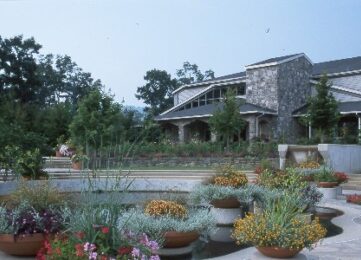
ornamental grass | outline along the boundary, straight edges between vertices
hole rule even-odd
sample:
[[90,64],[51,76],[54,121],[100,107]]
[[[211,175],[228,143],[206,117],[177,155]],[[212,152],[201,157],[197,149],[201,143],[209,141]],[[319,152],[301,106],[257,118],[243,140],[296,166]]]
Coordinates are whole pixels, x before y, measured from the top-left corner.
[[160,200],[153,200],[148,203],[147,204],[144,211],[145,213],[151,216],[160,216],[169,215],[178,218],[183,218],[187,217],[188,211],[185,206],[182,205],[174,201]]

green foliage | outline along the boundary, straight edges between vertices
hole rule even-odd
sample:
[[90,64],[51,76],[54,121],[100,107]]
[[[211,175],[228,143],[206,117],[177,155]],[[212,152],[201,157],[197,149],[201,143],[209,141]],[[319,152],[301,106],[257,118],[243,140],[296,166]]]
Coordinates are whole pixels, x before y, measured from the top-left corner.
[[49,208],[60,208],[65,206],[71,204],[71,200],[70,196],[66,195],[53,186],[49,181],[35,182],[34,183],[25,181],[21,181],[18,185],[14,192],[12,192],[8,201],[12,205],[19,205],[25,201],[35,209],[39,211],[48,209]]
[[214,73],[212,70],[208,70],[204,72],[204,74],[201,72],[196,64],[189,64],[191,63],[187,61],[183,63],[183,67],[182,68],[177,70],[176,73],[177,77],[178,85],[185,85],[194,83],[206,80],[214,79]]
[[42,177],[48,177],[47,173],[43,170],[44,160],[41,154],[39,149],[37,149],[30,151],[26,151],[22,153],[17,157],[14,168],[15,173],[21,175],[19,176],[28,177],[32,179],[38,179]]
[[162,242],[162,238],[165,232],[169,231],[184,232],[198,231],[199,233],[208,234],[215,231],[216,222],[214,218],[208,209],[190,209],[188,212],[188,217],[180,219],[181,218],[175,218],[167,215],[156,217],[151,216],[144,213],[138,210],[131,210],[126,213],[122,215],[121,220],[119,223],[120,227],[124,227],[133,231],[140,233],[145,233],[149,235],[152,239]]
[[254,185],[250,185],[240,188],[236,188],[228,186],[223,186],[211,184],[205,185],[199,185],[194,188],[191,193],[190,196],[191,201],[196,204],[203,203],[209,203],[214,200],[220,200],[230,198],[237,198],[241,202],[247,203],[253,200],[255,194],[257,194],[260,192],[260,188]]
[[337,109],[337,103],[335,99],[330,91],[330,86],[326,75],[323,75],[316,86],[317,94],[309,100],[308,113],[306,120],[311,124],[312,128],[316,130],[320,136],[322,143],[325,136],[331,136],[335,134],[336,129],[338,121],[339,121],[340,115]]
[[89,146],[96,149],[110,145],[118,136],[121,136],[121,107],[116,103],[114,103],[112,98],[98,90],[94,90],[79,103],[79,107],[76,114],[73,119],[72,123],[70,125],[70,131],[72,140],[79,146],[87,147]]
[[218,136],[222,137],[224,141],[226,141],[227,148],[228,148],[233,139],[233,136],[238,134],[239,135],[241,131],[246,127],[246,123],[242,117],[239,112],[240,103],[237,100],[234,91],[230,90],[227,92],[222,106],[215,111],[212,116],[209,120],[209,124],[213,131],[215,131]]
[[335,174],[333,170],[330,169],[325,166],[322,166],[314,175],[314,181],[317,182],[338,182],[338,179]]
[[144,103],[151,106],[147,108],[148,112],[152,115],[157,115],[169,108],[173,105],[171,94],[173,90],[177,87],[177,81],[171,78],[171,75],[166,72],[167,71],[154,69],[153,70],[147,71],[144,77],[146,84],[143,86],[137,88],[137,92],[136,97],[144,101]]

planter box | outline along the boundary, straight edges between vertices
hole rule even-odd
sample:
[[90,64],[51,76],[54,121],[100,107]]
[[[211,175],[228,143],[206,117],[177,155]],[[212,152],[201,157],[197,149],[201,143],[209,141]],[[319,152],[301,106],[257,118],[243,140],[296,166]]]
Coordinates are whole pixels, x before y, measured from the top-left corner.
[[222,225],[233,225],[234,221],[239,218],[241,217],[242,212],[240,208],[216,208],[212,207],[211,209],[211,213],[212,213],[216,220],[217,224]]
[[231,242],[235,240],[231,238],[231,234],[233,229],[233,227],[230,227],[220,226],[218,227],[216,232],[209,235],[210,239],[210,240],[220,242]]
[[335,187],[333,188],[318,188],[318,189],[323,195],[322,201],[330,199],[336,199],[337,197],[337,188]]

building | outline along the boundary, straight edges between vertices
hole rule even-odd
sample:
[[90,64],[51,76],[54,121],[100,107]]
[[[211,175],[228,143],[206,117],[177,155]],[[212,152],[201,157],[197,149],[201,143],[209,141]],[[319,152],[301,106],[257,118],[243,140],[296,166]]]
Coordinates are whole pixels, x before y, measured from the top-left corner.
[[361,107],[361,57],[357,57],[318,63],[313,63],[305,54],[301,53],[269,59],[246,66],[243,72],[223,76],[210,80],[182,86],[173,92],[174,100],[174,106],[155,118],[170,138],[183,143],[195,137],[204,141],[215,140],[216,136],[210,131],[208,120],[216,109],[222,107],[222,99],[228,88],[236,88],[237,98],[244,100],[240,108],[240,113],[248,123],[246,129],[242,136],[248,140],[257,137],[269,140],[281,138],[291,143],[300,137],[307,137],[311,130],[299,123],[299,117],[305,112],[307,100],[311,95],[315,93],[314,86],[323,74],[327,75],[330,83],[332,84],[331,89],[334,96],[339,102],[339,109],[342,115],[341,124],[352,125],[354,129],[360,129]]

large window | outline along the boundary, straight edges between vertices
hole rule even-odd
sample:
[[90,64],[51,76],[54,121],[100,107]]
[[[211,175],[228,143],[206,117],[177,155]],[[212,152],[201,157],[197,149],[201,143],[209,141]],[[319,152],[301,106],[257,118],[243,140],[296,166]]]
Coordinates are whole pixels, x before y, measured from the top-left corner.
[[227,91],[231,88],[235,91],[237,97],[238,96],[244,96],[246,93],[246,87],[245,83],[238,83],[240,84],[235,84],[227,86],[214,88],[208,91],[204,94],[196,98],[185,105],[177,109],[176,111],[180,111],[186,109],[188,109],[220,102],[224,97]]

